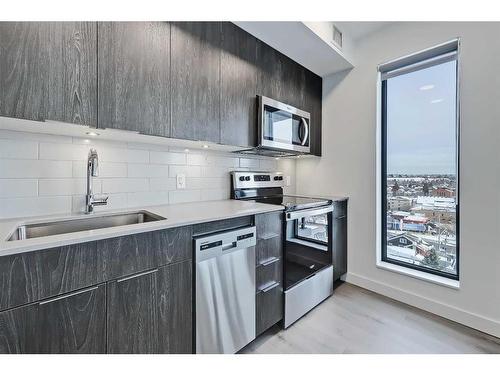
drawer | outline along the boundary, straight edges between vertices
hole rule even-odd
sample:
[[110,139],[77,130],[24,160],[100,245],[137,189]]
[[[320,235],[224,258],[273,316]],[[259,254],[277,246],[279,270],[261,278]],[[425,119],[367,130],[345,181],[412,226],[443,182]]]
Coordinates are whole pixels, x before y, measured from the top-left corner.
[[280,258],[269,259],[269,262],[263,265],[258,265],[256,269],[256,280],[257,292],[261,289],[272,284],[272,283],[277,282],[282,283],[282,263]]
[[269,260],[273,258],[278,258],[282,257],[282,251],[283,241],[280,233],[279,235],[274,235],[268,238],[262,239],[258,239],[256,246],[256,263],[257,265],[261,263]]
[[274,286],[270,285],[270,289],[258,292],[256,296],[256,335],[259,335],[283,319],[283,293],[282,284],[277,284]]
[[243,217],[239,217],[197,224],[193,226],[193,236],[197,236],[222,231],[234,229],[242,227],[246,227],[254,225],[254,220],[253,216],[245,216]]
[[265,239],[275,235],[281,236],[283,228],[283,212],[279,211],[280,212],[275,212],[263,214],[255,215],[255,222],[257,234],[257,239]]

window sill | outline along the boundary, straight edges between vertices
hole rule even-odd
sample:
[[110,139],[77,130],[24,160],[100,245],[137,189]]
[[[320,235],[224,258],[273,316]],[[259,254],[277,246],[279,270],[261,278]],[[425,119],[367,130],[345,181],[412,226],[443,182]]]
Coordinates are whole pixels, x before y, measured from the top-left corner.
[[376,266],[378,268],[390,271],[415,278],[421,280],[429,282],[454,289],[458,290],[460,287],[460,282],[457,280],[448,279],[448,278],[436,275],[431,274],[421,271],[410,269],[405,267],[382,261],[378,261]]

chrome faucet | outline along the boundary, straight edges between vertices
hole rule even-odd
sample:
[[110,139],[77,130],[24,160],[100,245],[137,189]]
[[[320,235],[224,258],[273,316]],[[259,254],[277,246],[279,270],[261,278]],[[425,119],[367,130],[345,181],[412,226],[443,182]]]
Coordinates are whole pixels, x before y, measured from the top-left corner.
[[86,204],[86,208],[85,212],[88,214],[93,212],[94,206],[107,205],[108,196],[104,197],[100,199],[95,199],[94,195],[92,191],[93,183],[93,177],[98,177],[98,155],[96,149],[90,149],[87,162],[87,185]]

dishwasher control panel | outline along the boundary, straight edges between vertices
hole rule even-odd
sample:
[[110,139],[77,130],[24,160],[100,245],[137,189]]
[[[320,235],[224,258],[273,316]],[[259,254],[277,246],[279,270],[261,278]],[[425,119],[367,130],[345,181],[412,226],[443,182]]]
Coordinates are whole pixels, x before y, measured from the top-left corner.
[[198,262],[218,256],[224,253],[228,253],[242,249],[252,247],[256,245],[256,230],[255,226],[251,226],[233,230],[216,233],[201,237],[195,238],[195,250],[194,248],[196,262]]

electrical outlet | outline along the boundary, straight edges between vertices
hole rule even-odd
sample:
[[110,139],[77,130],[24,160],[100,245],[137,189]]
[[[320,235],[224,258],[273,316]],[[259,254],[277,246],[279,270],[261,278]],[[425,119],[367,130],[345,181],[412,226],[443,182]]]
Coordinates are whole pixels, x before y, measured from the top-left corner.
[[291,186],[291,176],[285,176],[285,186]]
[[177,189],[185,189],[186,187],[186,178],[185,174],[177,174],[176,177],[176,185]]

